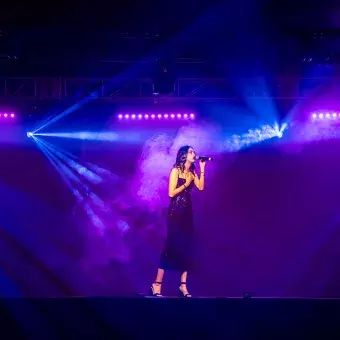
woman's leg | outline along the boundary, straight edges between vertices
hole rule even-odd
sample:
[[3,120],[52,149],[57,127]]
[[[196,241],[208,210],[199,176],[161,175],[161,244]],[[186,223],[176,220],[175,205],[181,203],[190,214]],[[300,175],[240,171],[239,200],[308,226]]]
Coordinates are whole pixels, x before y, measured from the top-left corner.
[[152,285],[152,289],[153,295],[157,294],[161,294],[161,287],[164,275],[164,269],[158,268],[158,269],[155,281],[154,282]]
[[186,271],[182,273],[181,278],[181,284],[179,288],[181,293],[182,293],[184,297],[191,297],[191,296],[188,291],[187,288],[187,276],[188,272]]

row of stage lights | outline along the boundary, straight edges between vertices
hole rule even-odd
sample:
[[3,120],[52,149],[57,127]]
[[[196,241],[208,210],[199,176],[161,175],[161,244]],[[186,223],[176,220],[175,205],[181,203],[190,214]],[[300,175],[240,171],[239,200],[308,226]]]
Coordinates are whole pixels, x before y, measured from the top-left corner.
[[340,118],[340,113],[336,112],[322,112],[318,113],[313,113],[311,116],[312,119],[315,120],[333,119],[335,119]]
[[15,118],[15,114],[14,113],[0,112],[0,118],[6,118],[4,119],[9,118],[13,118],[11,119]]
[[191,113],[186,113],[182,114],[180,113],[174,114],[176,113],[164,114],[155,114],[152,113],[148,114],[118,114],[118,119],[123,120],[121,119],[129,120],[133,120],[140,119],[138,120],[145,119],[145,120],[152,119],[195,119],[195,114]]

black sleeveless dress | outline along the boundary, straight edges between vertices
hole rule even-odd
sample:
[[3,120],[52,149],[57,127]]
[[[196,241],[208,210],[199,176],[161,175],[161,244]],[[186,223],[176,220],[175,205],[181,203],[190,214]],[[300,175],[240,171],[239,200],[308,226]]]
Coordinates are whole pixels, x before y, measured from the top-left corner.
[[[191,191],[194,185],[193,181],[189,186],[179,194],[172,198],[168,209],[167,222],[167,235],[164,249],[161,256],[159,268],[166,270],[177,270],[182,272],[190,270],[192,264],[193,248],[194,228],[191,195]],[[185,184],[186,180],[182,178],[178,178],[177,188]]]

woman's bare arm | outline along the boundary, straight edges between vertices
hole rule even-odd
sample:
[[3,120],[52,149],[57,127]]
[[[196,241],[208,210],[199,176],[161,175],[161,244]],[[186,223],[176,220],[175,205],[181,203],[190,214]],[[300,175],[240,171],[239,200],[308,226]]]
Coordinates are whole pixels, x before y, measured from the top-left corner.
[[203,189],[204,191],[204,174],[200,174],[202,175],[199,177],[198,176],[196,172],[195,172],[193,176],[194,176],[194,181],[195,185],[198,189],[202,191]]
[[179,174],[179,170],[177,168],[173,168],[171,171],[169,179],[169,197],[171,197],[171,198],[175,196],[181,192],[186,188],[186,186],[185,184],[181,186],[178,188],[176,188],[178,181]]

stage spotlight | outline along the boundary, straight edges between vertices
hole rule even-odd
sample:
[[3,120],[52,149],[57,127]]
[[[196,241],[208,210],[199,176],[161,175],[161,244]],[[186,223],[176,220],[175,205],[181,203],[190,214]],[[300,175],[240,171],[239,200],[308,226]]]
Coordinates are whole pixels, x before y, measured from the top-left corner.
[[323,111],[316,113],[311,113],[310,118],[314,121],[321,121],[326,122],[324,121],[329,121],[333,122],[337,120],[337,118],[340,118],[340,113],[335,111],[327,112],[328,111],[322,112]]
[[27,137],[29,138],[33,137],[33,133],[31,132],[27,132]]
[[5,112],[0,112],[0,118],[13,118],[11,119],[15,118],[15,114],[13,112],[9,113]]
[[120,114],[117,114],[118,119],[121,120],[124,118],[127,120],[131,119],[134,120],[138,118],[140,120],[144,118],[145,119],[150,119],[155,120],[155,118],[162,119],[168,119],[169,117],[172,119],[176,119],[174,118],[188,120],[190,117],[190,119],[194,119],[195,118],[195,114],[191,113],[175,113],[177,114],[171,113],[137,113],[132,113],[134,114],[126,113],[127,114],[123,113],[124,114],[118,113]]

